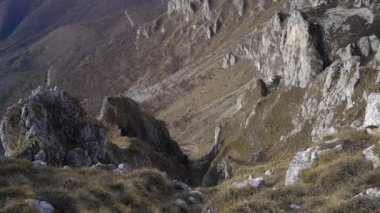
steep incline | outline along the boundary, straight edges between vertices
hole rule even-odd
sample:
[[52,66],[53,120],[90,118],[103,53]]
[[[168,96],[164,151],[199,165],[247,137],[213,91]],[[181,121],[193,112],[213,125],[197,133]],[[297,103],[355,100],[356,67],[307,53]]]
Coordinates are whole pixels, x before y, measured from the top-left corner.
[[[65,1],[53,0],[19,1],[8,0],[0,2],[0,19],[3,37],[0,41],[0,54],[2,59],[0,63],[0,115],[7,107],[18,99],[27,95],[30,90],[44,83],[49,75],[50,80],[69,81],[74,78],[76,69],[82,62],[91,58],[102,57],[98,53],[106,54],[112,46],[119,46],[120,42],[134,39],[136,25],[152,19],[164,11],[164,3],[160,0],[145,0],[141,1],[131,0],[113,0],[109,1],[101,0],[90,1],[84,0],[71,0]],[[108,63],[107,68],[112,66]]]

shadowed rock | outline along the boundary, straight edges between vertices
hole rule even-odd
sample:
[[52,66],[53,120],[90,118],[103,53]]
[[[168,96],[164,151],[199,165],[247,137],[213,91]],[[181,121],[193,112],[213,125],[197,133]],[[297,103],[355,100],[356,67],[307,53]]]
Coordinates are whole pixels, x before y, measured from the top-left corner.
[[108,97],[104,100],[101,112],[100,119],[106,127],[117,126],[120,131],[122,136],[137,138],[145,142],[158,152],[165,153],[170,156],[175,157],[182,162],[186,164],[187,158],[182,152],[177,143],[172,140],[164,122],[156,119],[142,110],[135,101],[128,98],[119,96],[120,97]]

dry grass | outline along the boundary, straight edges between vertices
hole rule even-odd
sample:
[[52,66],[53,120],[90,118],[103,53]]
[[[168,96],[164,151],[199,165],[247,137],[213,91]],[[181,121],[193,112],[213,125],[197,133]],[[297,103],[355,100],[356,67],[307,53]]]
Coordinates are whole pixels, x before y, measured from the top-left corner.
[[127,174],[117,174],[105,171],[88,169],[72,170],[55,169],[37,170],[33,169],[30,162],[22,160],[7,160],[0,163],[0,204],[1,212],[32,212],[31,207],[24,202],[25,199],[32,199],[43,200],[53,205],[58,212],[179,212],[173,203],[178,196],[184,196],[184,194],[175,190],[161,172],[154,170],[143,169]]
[[[380,208],[380,199],[358,198],[354,198],[354,196],[371,188],[380,187],[380,181],[378,178],[380,174],[380,169],[373,170],[371,162],[365,160],[361,152],[366,147],[378,140],[362,131],[350,130],[346,130],[331,137],[337,139],[342,143],[343,151],[334,151],[324,155],[306,171],[301,176],[303,183],[288,187],[283,186],[285,169],[283,167],[287,162],[278,162],[272,161],[264,162],[254,165],[248,165],[240,166],[237,170],[233,178],[223,183],[217,187],[218,191],[208,202],[207,208],[211,209],[215,209],[219,212],[292,212],[296,211],[290,207],[293,203],[300,207],[299,212],[378,212]],[[239,189],[234,188],[232,182],[239,182],[246,179],[248,175],[259,176],[263,176],[265,170],[275,166],[275,172],[273,176],[269,177],[265,177],[265,185],[257,189],[250,187]]]

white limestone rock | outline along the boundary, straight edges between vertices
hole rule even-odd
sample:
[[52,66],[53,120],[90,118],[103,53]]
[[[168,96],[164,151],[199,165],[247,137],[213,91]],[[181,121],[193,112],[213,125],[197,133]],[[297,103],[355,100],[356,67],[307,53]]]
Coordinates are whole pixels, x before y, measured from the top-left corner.
[[69,142],[77,147],[86,151],[89,157],[92,162],[97,162],[105,156],[105,150],[104,146],[105,140],[105,128],[100,125],[90,124],[89,120],[80,104],[78,100],[70,96],[64,91],[57,88],[50,88],[40,87],[33,91],[31,96],[10,107],[1,122],[0,127],[0,137],[5,151],[5,155],[9,157],[19,156],[32,161],[37,160],[44,161],[50,166],[62,166],[63,162],[67,160],[68,148],[65,143]]
[[194,5],[196,4],[194,3],[199,3],[199,0],[169,0],[168,5],[168,11],[169,16],[171,16],[175,13],[179,13],[185,16],[185,20],[188,21],[189,21],[190,17],[194,15],[195,11]]
[[55,210],[53,206],[45,201],[41,201],[32,199],[29,199],[25,200],[25,202],[31,204],[37,209],[39,213],[53,213]]
[[328,5],[328,2],[325,0],[295,0],[291,1],[290,9],[293,10],[297,9],[300,10],[307,10],[315,8],[326,5]]
[[[335,116],[338,112],[336,110],[341,103],[346,103],[345,110],[349,109],[353,107],[355,103],[352,100],[356,85],[360,78],[359,66],[360,66],[359,58],[353,57],[344,61],[338,60],[325,70],[326,76],[323,88],[321,94],[312,94],[316,95],[315,99],[321,99],[317,105],[308,105],[306,101],[302,104],[305,109],[303,112],[302,117],[311,118],[316,117],[312,130],[311,135],[314,142],[318,141],[325,135],[331,134],[336,132],[338,126],[333,126]],[[306,96],[304,100],[309,100],[314,97]],[[313,107],[313,109],[308,109],[308,107]]]
[[370,188],[366,190],[366,192],[358,194],[359,195],[354,196],[354,198],[366,197],[367,198],[380,198],[380,189],[378,188]]
[[286,186],[295,184],[301,181],[299,177],[300,174],[304,171],[310,168],[315,161],[319,160],[320,156],[329,152],[333,151],[334,149],[327,146],[326,148],[322,148],[318,146],[314,147],[311,147],[303,151],[298,152],[293,158],[289,165],[289,167],[286,173],[285,182]]
[[203,5],[203,15],[204,19],[208,21],[212,21],[214,17],[213,11],[211,9],[210,0],[204,0]]
[[249,176],[248,179],[248,184],[253,187],[256,188],[260,187],[261,186],[265,183],[264,179],[261,177],[252,178],[252,176]]
[[380,93],[372,93],[368,96],[367,101],[367,103],[365,117],[363,126],[366,127],[374,126],[376,127],[380,127]]
[[246,4],[245,0],[234,0],[234,2],[233,0],[234,4],[236,7],[238,11],[239,16],[243,16],[245,12],[245,8]]
[[252,60],[256,69],[260,72],[260,76],[264,81],[269,82],[273,76],[277,75],[281,76],[284,86],[291,87],[298,87],[305,88],[312,79],[322,72],[323,68],[323,61],[316,47],[316,37],[310,33],[310,24],[303,16],[301,12],[296,10],[291,13],[289,17],[285,17],[280,14],[278,14],[269,19],[263,28],[248,39],[238,45],[232,52],[237,58],[244,58]]
[[122,174],[124,173],[128,173],[132,171],[133,170],[132,168],[129,164],[123,163],[121,164],[119,164],[117,169],[113,170],[116,173]]
[[379,156],[377,156],[374,152],[375,147],[376,149],[376,145],[373,145],[367,148],[368,149],[363,150],[363,155],[364,155],[366,160],[371,161],[373,164],[374,169],[378,168],[380,165],[380,160]]
[[264,175],[267,176],[272,176],[274,173],[274,168],[272,168],[267,170],[266,170]]
[[227,69],[233,66],[237,63],[237,57],[231,53],[227,53],[229,54],[226,54],[225,58],[223,59],[222,68]]
[[376,198],[380,198],[380,189],[376,188],[370,188],[366,190],[366,195],[370,197]]
[[305,88],[312,78],[318,75],[322,71],[323,67],[323,62],[315,46],[314,46],[312,37],[309,33],[309,23],[304,19],[302,14],[298,11],[294,11],[291,15],[287,23],[286,31],[283,34],[281,45],[281,51],[283,55],[284,63],[285,64],[284,71],[282,77],[284,81],[285,86],[298,86],[302,88]]
[[301,209],[301,206],[294,204],[292,204],[291,203],[290,208],[294,210],[298,210]]

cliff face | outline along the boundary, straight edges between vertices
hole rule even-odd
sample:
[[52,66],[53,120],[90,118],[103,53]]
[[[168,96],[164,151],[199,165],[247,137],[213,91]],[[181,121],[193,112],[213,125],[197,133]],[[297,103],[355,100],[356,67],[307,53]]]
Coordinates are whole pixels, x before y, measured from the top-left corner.
[[[22,157],[33,161],[36,160],[46,161],[49,165],[58,166],[68,165],[73,166],[89,166],[96,163],[105,158],[104,143],[105,129],[100,126],[91,124],[90,120],[86,116],[78,101],[69,96],[64,92],[58,89],[47,89],[39,88],[28,98],[19,102],[7,110],[7,113],[1,123],[1,139],[5,152],[5,156],[12,157]],[[74,162],[76,157],[82,159],[81,162]]]
[[81,106],[79,101],[58,88],[51,88],[41,87],[34,91],[32,95],[9,108],[0,125],[0,135],[4,156],[12,158],[23,158],[36,162],[44,162],[49,166],[61,167],[68,166],[75,168],[88,167],[99,164],[125,164],[131,170],[142,168],[158,168],[174,177],[186,177],[188,163],[187,158],[182,152],[176,142],[172,140],[163,122],[142,111],[137,103],[127,98],[119,97],[109,97],[104,100],[100,121],[89,118]]

